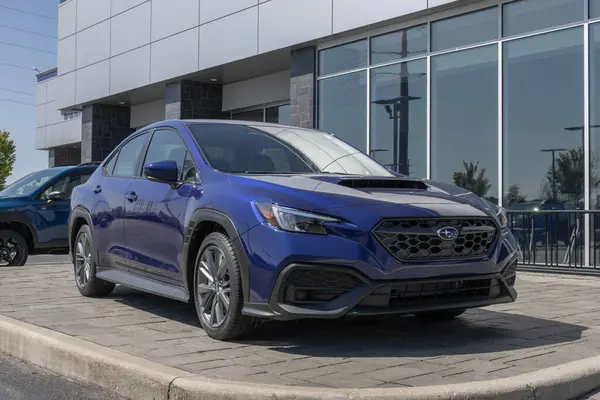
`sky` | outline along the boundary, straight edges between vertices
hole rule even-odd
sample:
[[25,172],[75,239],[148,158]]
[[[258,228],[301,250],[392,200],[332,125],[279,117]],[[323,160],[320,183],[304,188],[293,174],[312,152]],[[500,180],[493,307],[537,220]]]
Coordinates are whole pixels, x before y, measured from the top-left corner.
[[57,66],[57,20],[59,0],[0,0],[0,129],[9,131],[17,149],[17,156],[12,176],[8,179],[9,183],[31,172],[48,166],[48,151],[35,151],[35,89],[37,72],[33,70],[34,66],[42,72]]

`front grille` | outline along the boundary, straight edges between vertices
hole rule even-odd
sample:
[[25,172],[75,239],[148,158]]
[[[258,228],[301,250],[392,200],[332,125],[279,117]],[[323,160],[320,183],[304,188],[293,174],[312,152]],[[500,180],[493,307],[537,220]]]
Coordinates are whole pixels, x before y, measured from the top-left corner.
[[[374,230],[373,234],[386,249],[398,260],[406,262],[419,262],[472,259],[486,257],[494,243],[497,231],[496,224],[490,219],[395,219],[382,221]],[[450,240],[443,240],[438,233],[442,228],[455,228],[459,236]]]
[[368,307],[385,308],[393,310],[409,309],[427,306],[432,306],[491,299],[505,295],[504,286],[498,279],[458,279],[454,280],[421,282],[410,282],[380,287],[360,302],[358,307]]
[[332,300],[362,284],[362,282],[355,276],[345,272],[316,268],[298,268],[292,271],[287,277],[285,282],[284,301],[289,304],[312,303],[324,303]]

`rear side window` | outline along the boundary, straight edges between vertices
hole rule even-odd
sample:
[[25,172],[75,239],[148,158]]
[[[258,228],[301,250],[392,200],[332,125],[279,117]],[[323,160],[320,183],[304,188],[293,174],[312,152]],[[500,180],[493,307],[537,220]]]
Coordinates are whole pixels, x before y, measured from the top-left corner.
[[116,162],[119,152],[116,152],[106,164],[105,163],[104,170],[105,174],[110,175],[112,175],[114,170],[114,165],[115,167]]
[[126,177],[136,177],[140,176],[140,171],[139,164],[140,156],[145,149],[145,147],[148,135],[144,133],[130,140],[122,146],[117,157],[113,172],[113,176]]

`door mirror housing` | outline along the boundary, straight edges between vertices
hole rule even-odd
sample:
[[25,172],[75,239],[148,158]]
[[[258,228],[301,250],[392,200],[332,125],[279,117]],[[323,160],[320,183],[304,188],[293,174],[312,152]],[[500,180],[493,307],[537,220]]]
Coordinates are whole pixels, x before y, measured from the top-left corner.
[[47,200],[51,202],[54,202],[60,200],[67,200],[68,196],[67,194],[61,191],[52,191],[54,192],[50,192],[47,196]]
[[165,161],[161,161],[149,163],[144,166],[144,176],[151,180],[159,182],[170,183],[170,184],[178,182],[178,169],[176,161],[166,160]]

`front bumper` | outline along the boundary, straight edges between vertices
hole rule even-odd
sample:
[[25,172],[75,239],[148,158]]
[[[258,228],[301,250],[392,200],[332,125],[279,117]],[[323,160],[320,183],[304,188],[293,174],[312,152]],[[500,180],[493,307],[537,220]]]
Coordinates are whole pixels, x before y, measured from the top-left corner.
[[472,308],[514,302],[518,296],[514,286],[516,278],[516,258],[499,273],[481,275],[461,275],[419,279],[393,280],[372,280],[354,269],[310,264],[290,264],[279,274],[271,297],[268,303],[246,303],[241,313],[252,316],[280,320],[290,320],[312,318],[333,319],[348,315],[370,315],[407,314],[435,310]]

